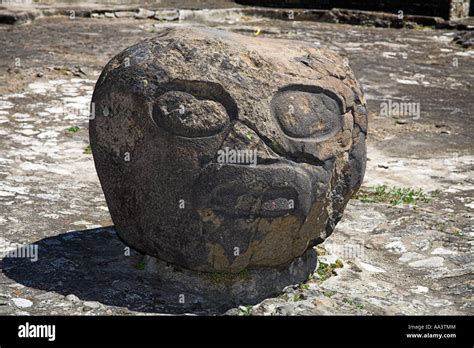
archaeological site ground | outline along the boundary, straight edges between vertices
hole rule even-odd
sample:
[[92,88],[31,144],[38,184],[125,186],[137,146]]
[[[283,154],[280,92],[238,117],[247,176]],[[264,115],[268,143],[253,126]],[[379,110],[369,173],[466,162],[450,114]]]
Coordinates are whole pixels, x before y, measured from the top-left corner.
[[[134,318],[298,316],[324,321],[335,316],[445,318],[439,330],[403,327],[404,340],[413,332],[439,336],[442,343],[457,342],[464,333],[451,319],[474,316],[474,5],[465,0],[422,1],[0,1],[0,321],[50,316]],[[54,335],[24,325],[7,334],[23,341],[42,335],[44,343]],[[425,343],[434,337],[412,340]]]

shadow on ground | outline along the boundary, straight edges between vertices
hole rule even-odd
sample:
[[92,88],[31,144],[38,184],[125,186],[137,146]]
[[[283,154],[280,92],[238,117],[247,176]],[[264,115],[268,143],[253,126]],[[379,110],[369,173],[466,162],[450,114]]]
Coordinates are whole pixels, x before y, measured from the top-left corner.
[[181,313],[212,314],[222,313],[225,309],[216,307],[198,294],[185,293],[186,303],[182,303],[183,293],[176,285],[162,282],[156,277],[144,271],[144,255],[128,247],[120,240],[113,227],[69,232],[56,236],[43,239],[30,245],[38,245],[38,261],[32,262],[30,258],[16,258],[9,255],[0,260],[0,268],[6,276],[25,286],[58,293],[66,296],[72,293],[84,301],[96,301],[109,306],[124,307],[134,311],[154,313],[167,313],[174,314]]

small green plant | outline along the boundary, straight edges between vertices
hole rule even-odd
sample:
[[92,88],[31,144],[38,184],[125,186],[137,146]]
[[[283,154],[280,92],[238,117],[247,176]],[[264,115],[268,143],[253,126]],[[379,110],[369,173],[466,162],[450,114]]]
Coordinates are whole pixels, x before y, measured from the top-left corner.
[[353,303],[353,300],[349,298],[345,298],[342,300],[345,304],[346,303],[350,305],[354,304]]
[[379,185],[367,190],[363,190],[355,197],[364,203],[389,203],[394,206],[401,204],[415,204],[418,202],[429,202],[429,197],[421,188],[419,189],[392,187],[390,188],[385,185]]
[[70,133],[77,133],[80,129],[80,128],[76,126],[73,126],[66,129],[66,131]]
[[356,301],[356,300],[349,298],[343,298],[342,302],[352,306],[354,306],[358,309],[362,309],[364,308],[364,304],[357,302]]
[[302,295],[299,293],[295,293],[292,298],[293,302],[295,302],[300,301],[304,299]]
[[460,236],[462,231],[461,229],[455,227],[451,227],[453,228],[451,229],[453,234],[456,236]]
[[317,274],[319,275],[321,281],[324,281],[331,277],[333,274],[334,269],[341,268],[343,267],[343,264],[341,260],[337,259],[334,264],[329,264],[322,262],[319,263],[319,266],[317,270]]
[[59,70],[62,74],[67,76],[71,75],[71,70],[69,68],[65,67],[61,67]]
[[327,297],[331,297],[335,295],[338,292],[330,290],[325,290],[327,291],[323,291],[323,295]]
[[271,149],[275,152],[277,153],[281,153],[283,152],[283,148],[282,145],[275,141],[273,141],[270,145]]
[[330,270],[330,266],[326,263],[320,262],[317,270],[317,274],[319,275],[321,281],[324,281],[328,279],[331,275],[332,270]]
[[208,279],[215,284],[219,284],[233,282],[237,280],[244,280],[249,279],[250,275],[248,271],[249,270],[243,270],[241,271],[236,273],[226,272],[211,272],[207,274]]
[[239,306],[239,311],[238,315],[241,316],[250,316],[251,314],[251,312],[252,306]]
[[300,285],[299,288],[303,290],[305,290],[309,289],[309,284],[304,283]]
[[316,246],[317,255],[319,256],[323,256],[327,254],[327,252],[324,247],[325,246],[319,245]]
[[92,152],[91,145],[87,145],[85,148],[83,153],[86,154],[92,154]]
[[354,300],[350,298],[343,298],[343,302],[354,306],[358,309],[362,309],[364,308],[364,304],[357,302]]
[[135,266],[135,268],[139,270],[143,270],[145,269],[145,265],[144,261],[142,261],[138,262]]
[[339,259],[337,259],[334,264],[334,268],[343,268],[343,266],[344,266],[342,261]]

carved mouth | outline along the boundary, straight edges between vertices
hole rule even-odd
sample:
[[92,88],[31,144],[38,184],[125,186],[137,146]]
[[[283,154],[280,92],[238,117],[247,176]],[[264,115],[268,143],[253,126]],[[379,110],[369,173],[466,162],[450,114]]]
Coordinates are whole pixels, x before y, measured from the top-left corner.
[[241,186],[237,187],[233,186],[217,187],[211,194],[211,198],[209,208],[222,215],[231,216],[235,218],[253,218],[260,217],[273,218],[283,216],[289,214],[297,209],[298,205],[298,194],[295,188],[291,187],[272,188],[261,192],[250,192],[245,188]]
[[196,182],[194,189],[193,205],[199,209],[210,209],[220,215],[241,219],[262,217],[267,218],[274,218],[292,214],[304,214],[309,211],[313,197],[313,187],[311,181],[305,172],[285,163],[273,163],[255,167],[247,166],[224,165],[212,164],[208,166]]

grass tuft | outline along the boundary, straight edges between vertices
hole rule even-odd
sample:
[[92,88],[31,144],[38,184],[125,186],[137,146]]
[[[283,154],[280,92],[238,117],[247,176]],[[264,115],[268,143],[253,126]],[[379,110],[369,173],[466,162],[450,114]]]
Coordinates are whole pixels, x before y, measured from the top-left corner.
[[135,266],[135,268],[139,270],[143,270],[145,269],[145,265],[144,261],[142,261],[138,262]]
[[70,133],[77,133],[80,129],[80,128],[76,126],[73,126],[66,129],[66,131]]
[[217,284],[230,283],[239,280],[247,280],[250,278],[250,274],[248,270],[243,270],[241,271],[236,273],[226,272],[213,272],[207,273],[207,277],[212,283]]
[[329,264],[322,262],[319,263],[319,266],[316,272],[319,276],[321,281],[324,281],[331,277],[334,273],[334,270],[338,268],[342,268],[343,267],[343,263],[341,260],[337,259],[334,264]]
[[356,197],[359,200],[364,203],[389,203],[394,206],[401,204],[410,204],[414,205],[420,202],[428,202],[430,198],[421,188],[419,189],[408,188],[392,187],[391,188],[385,185],[379,185],[367,190],[363,190],[358,193]]

